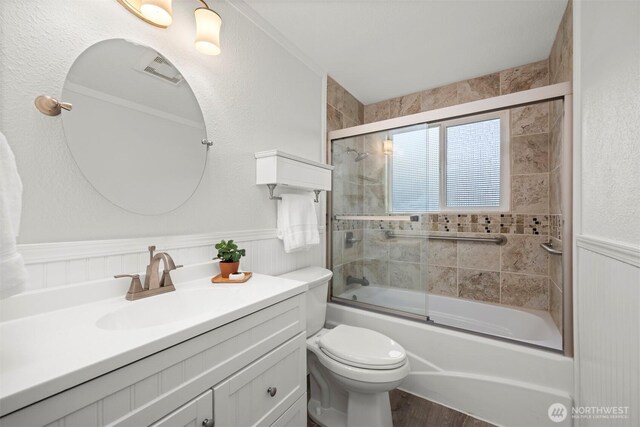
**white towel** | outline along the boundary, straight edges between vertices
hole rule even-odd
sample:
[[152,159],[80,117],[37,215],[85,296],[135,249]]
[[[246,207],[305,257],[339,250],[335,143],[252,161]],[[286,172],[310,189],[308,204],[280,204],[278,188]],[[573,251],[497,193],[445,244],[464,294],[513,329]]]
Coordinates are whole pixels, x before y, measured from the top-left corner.
[[277,220],[278,238],[283,240],[285,253],[306,250],[312,245],[316,245],[320,243],[318,228],[318,222],[315,207],[316,204],[311,195],[286,194],[281,194],[282,200],[278,201]]
[[28,277],[22,256],[16,251],[16,238],[19,232],[22,201],[22,183],[18,173],[15,158],[4,135],[0,132],[0,298],[4,298],[20,292],[24,289]]

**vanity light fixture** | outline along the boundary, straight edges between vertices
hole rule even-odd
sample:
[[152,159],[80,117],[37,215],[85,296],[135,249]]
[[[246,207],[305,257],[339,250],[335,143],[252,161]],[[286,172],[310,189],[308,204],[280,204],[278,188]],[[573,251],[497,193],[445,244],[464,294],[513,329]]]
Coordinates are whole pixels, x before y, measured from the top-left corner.
[[205,6],[196,9],[194,13],[196,21],[196,34],[195,45],[197,50],[206,55],[217,55],[221,53],[220,44],[220,32],[222,21],[220,16],[215,11],[211,10],[203,0],[198,0]]
[[172,22],[172,0],[140,0],[140,11],[146,19],[162,27],[168,27]]
[[[221,17],[214,11],[210,8],[204,0],[198,0],[204,6],[195,9],[196,31],[195,46],[198,51],[207,55],[217,55],[221,53],[220,44],[220,31],[222,23]],[[150,24],[162,28],[167,28],[172,22],[172,0],[116,0],[137,17]]]

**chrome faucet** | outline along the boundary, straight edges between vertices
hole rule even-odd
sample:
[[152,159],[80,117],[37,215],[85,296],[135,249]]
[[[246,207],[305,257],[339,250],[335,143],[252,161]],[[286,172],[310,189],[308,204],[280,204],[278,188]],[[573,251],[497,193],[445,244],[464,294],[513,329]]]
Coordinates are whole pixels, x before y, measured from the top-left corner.
[[347,275],[346,282],[347,286],[353,284],[359,284],[363,286],[369,286],[370,282],[367,278],[363,276],[362,279],[357,278],[349,275],[348,277]]
[[[155,246],[148,246],[150,261],[146,268],[146,273],[143,287],[138,274],[130,275],[116,275],[115,278],[128,277],[132,278],[130,286],[126,296],[126,300],[135,300],[176,290],[175,289],[169,272],[183,266],[181,265],[176,265],[170,255],[165,252],[160,252],[154,255]],[[163,263],[163,273],[161,279],[158,272],[161,260]]]

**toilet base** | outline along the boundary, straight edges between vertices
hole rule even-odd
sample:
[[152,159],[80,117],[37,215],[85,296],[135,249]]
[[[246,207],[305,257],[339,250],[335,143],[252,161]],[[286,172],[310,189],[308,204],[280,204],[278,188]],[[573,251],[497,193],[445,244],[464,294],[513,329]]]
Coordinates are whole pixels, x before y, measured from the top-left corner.
[[322,409],[319,400],[312,398],[309,401],[307,407],[309,417],[316,423],[322,427],[392,427],[392,418],[388,393],[380,393],[367,395],[355,393],[357,394],[350,394],[348,404],[348,414],[340,411],[332,407]]
[[322,409],[319,400],[311,398],[308,403],[307,408],[309,417],[316,423],[322,427],[347,427],[347,414],[332,407]]

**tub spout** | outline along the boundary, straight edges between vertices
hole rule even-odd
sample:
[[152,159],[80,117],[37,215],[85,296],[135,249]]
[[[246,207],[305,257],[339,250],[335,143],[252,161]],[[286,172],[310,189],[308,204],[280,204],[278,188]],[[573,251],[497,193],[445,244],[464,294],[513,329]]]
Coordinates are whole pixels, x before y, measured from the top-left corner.
[[367,278],[363,276],[362,279],[357,278],[349,275],[346,280],[347,286],[353,284],[359,284],[363,286],[369,286],[370,282]]

